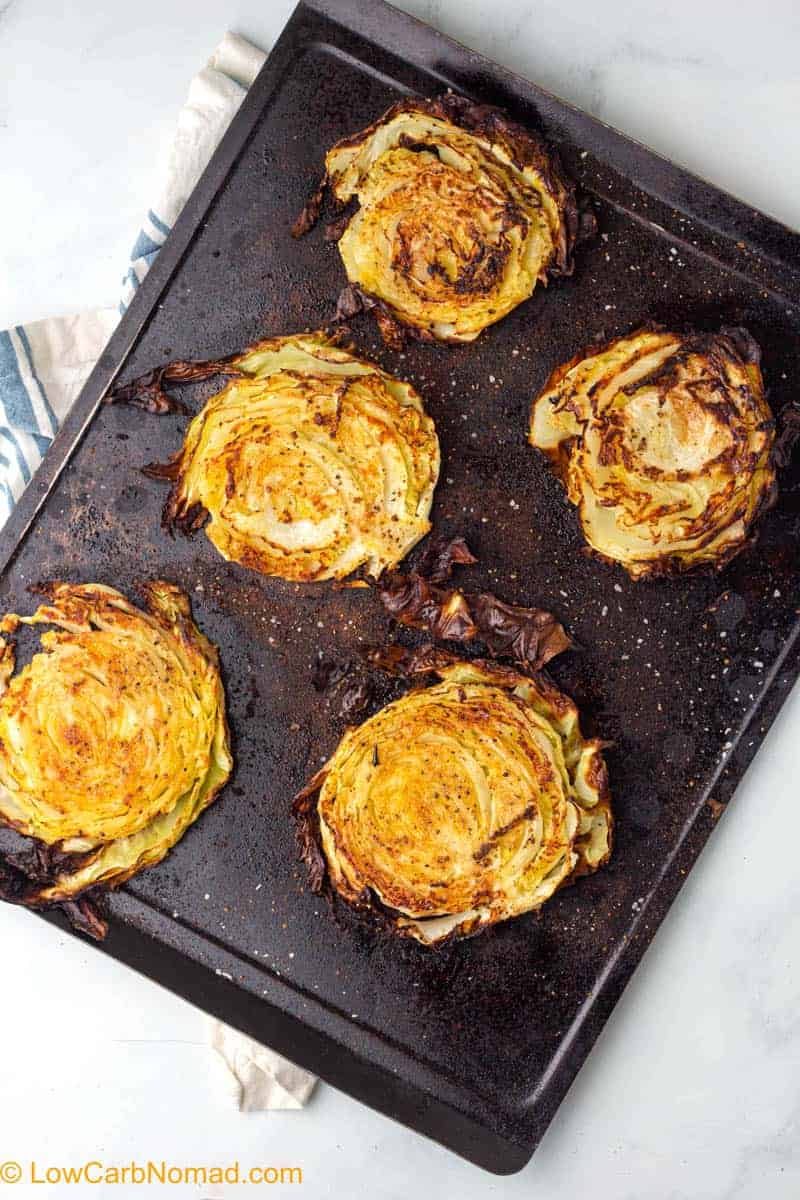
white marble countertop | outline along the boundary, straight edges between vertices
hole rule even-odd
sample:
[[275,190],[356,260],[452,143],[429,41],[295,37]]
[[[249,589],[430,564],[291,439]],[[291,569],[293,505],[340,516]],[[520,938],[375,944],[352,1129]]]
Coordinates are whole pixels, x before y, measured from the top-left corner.
[[[528,1168],[513,1179],[496,1180],[324,1086],[305,1112],[240,1115],[230,1099],[224,1068],[207,1047],[206,1017],[84,945],[11,908],[0,911],[2,1064],[0,1079],[0,1159],[127,1162],[132,1158],[300,1165],[305,1186],[272,1188],[276,1194],[397,1200],[409,1194],[518,1197],[568,1195],[574,1200],[785,1200],[800,1196],[800,884],[792,826],[796,808],[800,694],[795,691]],[[291,10],[287,0],[143,0],[125,6],[92,0],[6,0],[0,6],[0,326],[115,301],[133,237],[154,192],[159,147],[168,141],[190,77],[229,27],[268,48]],[[800,159],[796,132],[800,98],[800,10],[792,0],[762,0],[754,20],[720,0],[658,6],[643,0],[493,0],[491,30],[481,0],[404,0],[414,12],[794,226],[800,226]],[[79,1195],[82,1188],[19,1186],[8,1195]],[[208,1186],[183,1192],[209,1198],[242,1193]],[[121,1186],[103,1193],[123,1200],[150,1190]]]

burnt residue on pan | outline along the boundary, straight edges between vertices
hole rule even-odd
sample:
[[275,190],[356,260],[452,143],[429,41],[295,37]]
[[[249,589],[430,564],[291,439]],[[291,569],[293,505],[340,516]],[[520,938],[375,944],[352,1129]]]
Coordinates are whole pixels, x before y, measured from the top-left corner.
[[[227,790],[159,867],[140,876],[110,902],[113,916],[193,959],[230,975],[216,1009],[270,1041],[286,1012],[330,1039],[318,1057],[328,1077],[497,1170],[521,1164],[533,1148],[714,822],[707,800],[726,801],[792,677],[780,664],[797,624],[800,466],[796,457],[780,471],[778,501],[759,523],[758,540],[722,572],[633,584],[621,570],[590,560],[559,482],[525,443],[529,405],[552,369],[585,345],[621,334],[647,319],[708,331],[744,325],[760,345],[769,400],[776,413],[795,399],[800,370],[800,314],[787,295],[793,237],[685,176],[679,212],[603,163],[606,156],[647,177],[653,190],[677,189],[672,169],[629,144],[624,162],[614,134],[392,12],[379,8],[393,53],[303,9],[267,83],[241,114],[250,136],[221,189],[211,185],[188,254],[166,248],[172,277],[121,371],[122,384],[169,360],[219,359],[265,336],[324,327],[342,280],[338,255],[319,227],[298,242],[289,235],[329,145],[380,114],[407,89],[431,95],[443,79],[542,127],[581,187],[592,195],[600,232],[578,254],[573,276],[535,294],[469,346],[410,344],[400,353],[384,347],[370,317],[354,315],[350,329],[356,348],[417,387],[440,434],[443,464],[432,515],[438,534],[463,538],[479,560],[455,578],[471,591],[550,610],[578,645],[549,664],[557,685],[580,705],[584,732],[615,742],[607,753],[618,836],[607,868],[554,898],[542,914],[505,923],[482,937],[432,954],[332,915],[311,891],[295,849],[290,799],[332,753],[347,722],[339,692],[313,687],[320,655],[347,664],[386,640],[387,617],[374,590],[285,583],[224,562],[204,536],[172,539],[159,527],[164,485],[141,474],[142,464],[166,459],[180,447],[187,417],[112,406],[99,412],[0,581],[0,611],[20,610],[28,582],[50,577],[108,582],[128,593],[145,577],[171,579],[190,593],[197,624],[221,651],[236,767]],[[192,410],[219,386],[209,379],[182,390]],[[148,939],[137,964],[158,975],[161,961]],[[285,1033],[301,1060],[312,1036]],[[395,639],[412,646],[426,635],[401,627]],[[400,46],[423,66],[400,63]]]

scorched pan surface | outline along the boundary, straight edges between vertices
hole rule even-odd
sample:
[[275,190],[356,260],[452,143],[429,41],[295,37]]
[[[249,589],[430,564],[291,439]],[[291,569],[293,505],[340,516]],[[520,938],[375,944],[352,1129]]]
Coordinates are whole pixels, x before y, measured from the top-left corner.
[[[236,758],[235,775],[219,799],[161,866],[138,877],[110,902],[113,924],[104,949],[306,1065],[337,1085],[494,1172],[511,1173],[527,1161],[797,673],[795,657],[800,472],[785,471],[778,506],[763,520],[759,542],[722,573],[639,585],[584,556],[576,517],[544,462],[525,444],[529,403],[553,367],[597,336],[612,337],[648,318],[709,329],[743,323],[761,343],[770,402],[776,411],[793,396],[800,373],[800,315],[796,308],[800,238],[536,88],[380,3],[319,0],[298,8],[33,484],[2,536],[1,609],[29,611],[28,583],[51,578],[108,582],[137,602],[142,578],[168,578],[190,592],[196,621],[221,651]],[[382,347],[369,316],[352,322],[355,346],[418,387],[440,434],[443,464],[432,516],[438,532],[464,535],[481,562],[456,578],[512,601],[553,608],[582,646],[551,664],[556,683],[579,701],[587,733],[615,739],[608,756],[617,828],[616,851],[605,870],[558,894],[542,911],[436,953],[375,936],[312,895],[296,856],[290,798],[336,746],[343,730],[336,703],[313,689],[310,676],[318,651],[345,660],[386,632],[380,606],[372,593],[286,584],[223,562],[205,536],[170,539],[158,525],[165,489],[137,469],[178,449],[187,419],[105,407],[88,424],[107,385],[170,359],[217,357],[266,336],[316,328],[330,320],[344,276],[335,247],[324,244],[322,225],[298,243],[288,233],[335,139],[364,127],[403,93],[435,94],[449,84],[478,100],[501,103],[556,142],[568,169],[594,200],[601,236],[578,249],[574,277],[553,282],[468,346],[410,344],[402,355]],[[211,389],[205,383],[184,397],[198,403]]]

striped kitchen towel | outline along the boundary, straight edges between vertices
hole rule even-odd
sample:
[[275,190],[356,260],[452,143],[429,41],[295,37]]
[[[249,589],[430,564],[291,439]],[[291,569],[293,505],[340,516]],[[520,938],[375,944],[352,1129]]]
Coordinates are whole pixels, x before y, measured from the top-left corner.
[[0,332],[0,528],[4,524],[43,457],[119,319],[125,311],[265,59],[264,53],[238,36],[228,32],[205,67],[192,79],[186,104],[179,115],[176,133],[167,157],[161,195],[147,215],[132,250],[130,265],[125,275],[119,309],[99,309],[67,317],[49,318]]
[[[132,251],[119,309],[104,308],[68,317],[46,319],[0,332],[0,527],[5,522],[37,468],[111,334],[158,253],[183,206],[265,59],[264,53],[230,32],[191,84],[188,99],[179,116],[176,134],[168,155],[161,197],[148,213]],[[314,1076],[215,1020],[209,1024],[209,1041],[229,1070],[225,1073],[242,1111],[301,1108],[317,1083]]]

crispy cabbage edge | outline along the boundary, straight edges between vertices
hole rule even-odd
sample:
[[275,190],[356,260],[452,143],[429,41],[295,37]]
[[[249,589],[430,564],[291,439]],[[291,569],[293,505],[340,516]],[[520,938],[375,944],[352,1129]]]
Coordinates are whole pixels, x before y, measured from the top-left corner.
[[[348,730],[330,759],[299,794],[294,805],[300,852],[308,868],[311,890],[335,894],[389,932],[432,947],[481,932],[497,922],[540,908],[558,888],[601,867],[611,855],[613,823],[603,741],[581,737],[577,707],[544,674],[524,675],[507,666],[479,660],[459,661],[442,652],[435,652],[424,665],[440,682],[410,691],[358,727]],[[337,820],[341,779],[366,776],[382,762],[382,726],[395,725],[394,736],[401,736],[409,765],[414,756],[413,717],[417,709],[422,717],[429,705],[443,703],[455,714],[474,701],[478,709],[496,705],[497,738],[501,740],[503,720],[521,735],[545,738],[551,781],[544,772],[539,792],[501,827],[492,829],[484,845],[474,849],[479,875],[481,857],[488,858],[505,837],[521,838],[521,854],[547,803],[545,790],[552,782],[551,798],[561,815],[553,820],[549,838],[536,850],[528,885],[515,889],[499,875],[473,893],[473,904],[454,913],[412,892],[399,869],[403,861],[396,856],[389,883],[374,877],[387,870],[386,862],[376,871],[373,848],[368,845],[360,856],[347,835],[349,821]],[[467,733],[485,744],[489,717],[485,714]],[[460,879],[450,888],[444,866],[438,896],[459,888]],[[461,730],[456,748],[462,753],[465,730]],[[415,842],[411,850],[420,850],[424,844]]]
[[[744,328],[724,328],[718,333],[672,333],[650,323],[603,346],[589,348],[555,369],[532,404],[528,442],[546,455],[577,511],[590,552],[604,560],[621,564],[634,579],[663,577],[703,567],[722,568],[751,541],[754,524],[775,499],[774,417],[765,399],[758,346]],[[643,410],[634,422],[628,415]],[[666,447],[659,463],[659,446]]]
[[[164,524],[190,533],[202,526],[221,556],[260,572],[303,583],[343,578],[364,564],[375,575],[399,562],[430,529],[429,516],[441,461],[435,428],[414,388],[339,346],[336,338],[320,332],[267,339],[224,361],[225,373],[237,376],[208,401],[189,426],[181,451],[165,466],[148,468],[149,473],[170,479],[173,483],[164,511]],[[261,470],[268,475],[264,486],[272,499],[273,525],[265,527],[264,512],[248,502],[252,482]],[[302,486],[299,478],[286,487],[286,448],[316,473],[318,486]],[[260,441],[269,447],[272,437],[278,438],[278,451],[261,463],[256,456]],[[336,476],[335,498],[328,497],[322,519],[319,487],[329,491]],[[282,516],[278,510],[290,493],[293,508]]]
[[[306,232],[318,215],[325,183],[341,205],[357,199],[358,211],[331,227],[352,289],[341,316],[373,306],[386,341],[398,345],[398,329],[421,339],[458,342],[470,341],[532,294],[537,283],[573,270],[572,251],[578,238],[593,233],[594,221],[587,210],[579,211],[574,192],[555,155],[538,137],[498,110],[450,93],[436,99],[401,100],[367,128],[336,143],[326,155],[326,178],[295,226],[296,236]],[[387,258],[387,225],[394,232]],[[443,214],[437,237],[433,216]]]
[[[231,774],[232,761],[217,650],[193,623],[188,597],[176,587],[160,580],[145,583],[146,612],[135,607],[117,589],[99,584],[50,583],[39,588],[48,598],[31,617],[7,614],[0,625],[3,634],[12,635],[20,625],[51,625],[57,629],[42,636],[43,650],[36,655],[46,683],[49,658],[55,654],[58,672],[69,672],[69,651],[95,631],[109,633],[120,641],[120,654],[124,656],[126,639],[143,642],[153,654],[171,655],[174,673],[193,698],[193,715],[202,714],[202,728],[208,731],[197,751],[204,760],[202,773],[174,794],[166,807],[142,824],[133,805],[131,831],[125,834],[123,821],[116,824],[117,835],[105,840],[95,831],[93,837],[59,837],[57,808],[43,821],[40,798],[9,791],[8,761],[0,757],[0,819],[30,838],[32,846],[48,859],[51,870],[47,879],[32,872],[26,881],[18,869],[11,868],[14,889],[3,897],[35,908],[72,901],[91,890],[116,888],[144,868],[161,861],[203,811],[211,804]],[[0,730],[7,737],[6,701],[30,679],[30,665],[14,676],[13,640],[4,641],[1,667]],[[76,684],[80,685],[81,656],[77,652]],[[21,748],[17,748],[14,761],[18,768]]]

